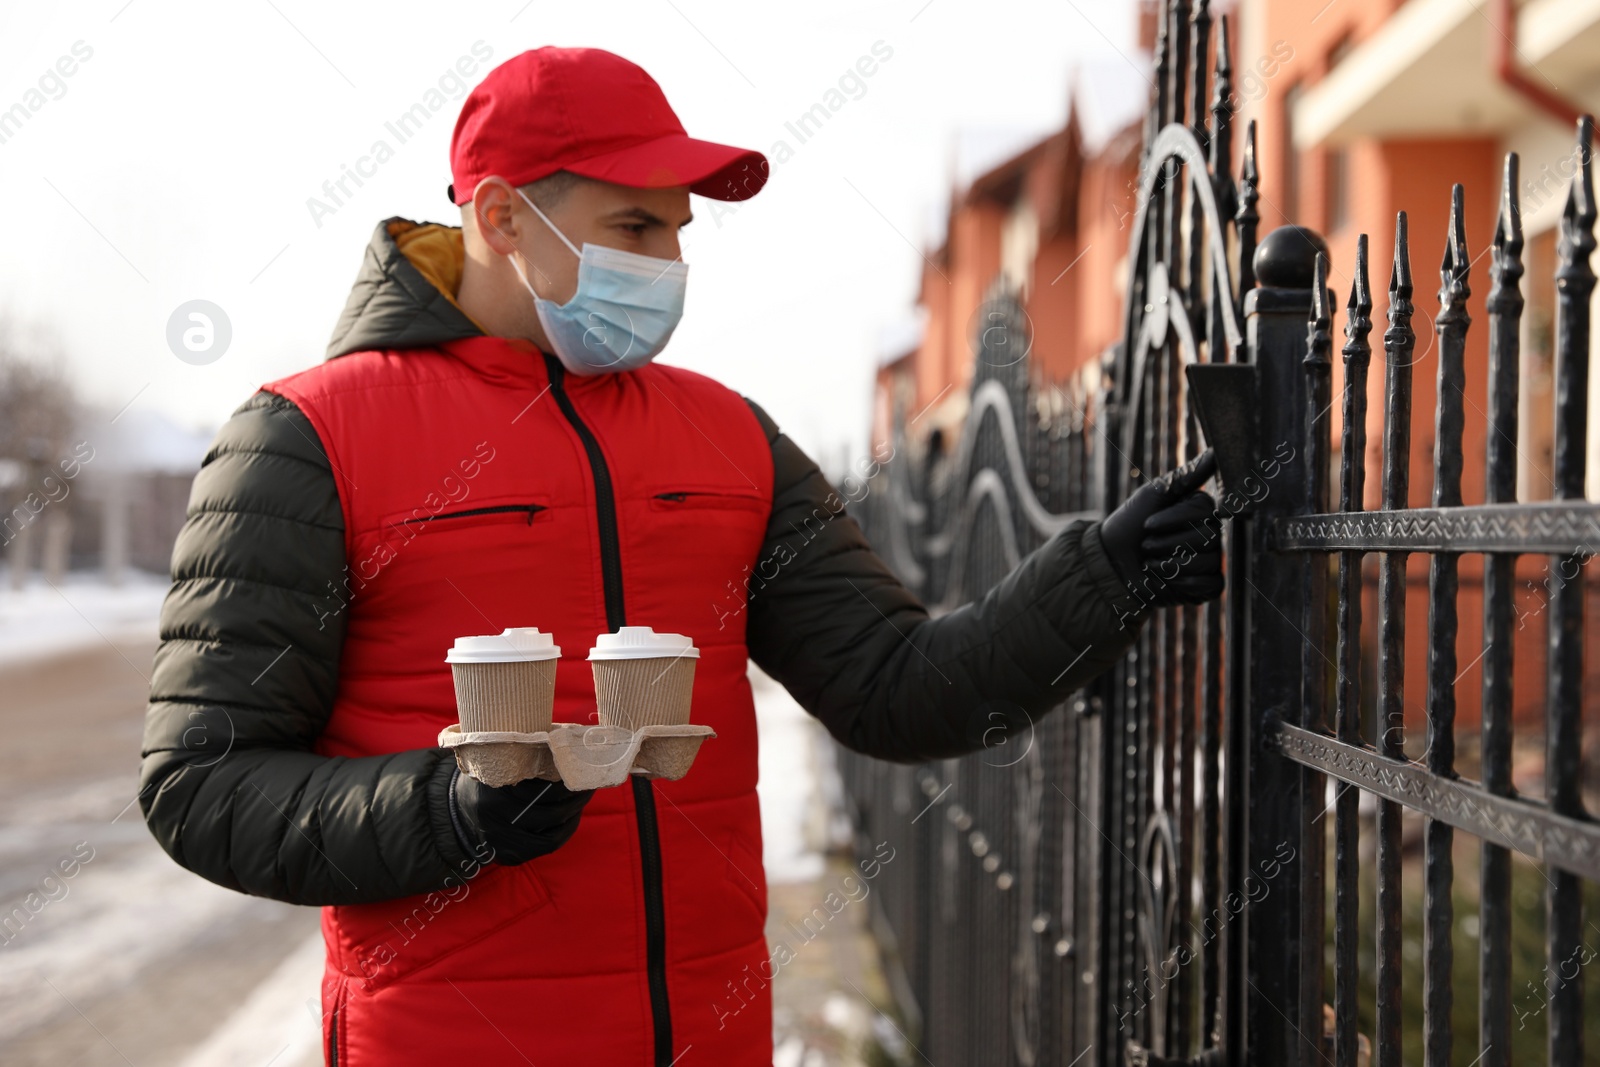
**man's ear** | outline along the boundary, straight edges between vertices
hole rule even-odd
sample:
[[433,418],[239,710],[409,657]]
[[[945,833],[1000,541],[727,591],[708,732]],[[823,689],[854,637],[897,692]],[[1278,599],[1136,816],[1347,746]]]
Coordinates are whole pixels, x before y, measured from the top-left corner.
[[465,207],[470,210],[476,231],[490,249],[501,255],[509,255],[516,246],[518,220],[512,206],[518,194],[504,178],[492,175],[484,178],[475,187],[472,200]]

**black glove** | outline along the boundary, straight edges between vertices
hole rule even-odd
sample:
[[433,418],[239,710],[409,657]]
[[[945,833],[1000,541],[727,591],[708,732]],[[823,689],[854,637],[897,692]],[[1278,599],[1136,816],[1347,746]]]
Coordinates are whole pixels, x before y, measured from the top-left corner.
[[482,858],[487,848],[492,849],[494,861],[511,867],[548,853],[563,845],[577,829],[582,809],[593,795],[593,790],[571,791],[562,782],[531,778],[505,787],[491,787],[466,774],[456,770],[450,784],[451,817],[459,840],[469,854]]
[[1140,487],[1102,521],[1099,532],[1102,545],[1115,570],[1142,605],[1159,607],[1201,603],[1222,594],[1221,520],[1215,517],[1216,501],[1199,488],[1216,472],[1215,453],[1208,448],[1188,463]]

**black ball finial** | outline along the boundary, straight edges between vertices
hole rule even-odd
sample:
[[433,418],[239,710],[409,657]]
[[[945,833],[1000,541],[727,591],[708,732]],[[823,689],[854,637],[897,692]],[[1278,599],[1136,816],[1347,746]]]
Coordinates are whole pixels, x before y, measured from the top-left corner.
[[1273,230],[1261,241],[1254,254],[1253,267],[1258,284],[1264,287],[1295,289],[1309,289],[1313,287],[1316,256],[1319,252],[1327,257],[1329,248],[1322,236],[1310,228],[1297,225],[1287,225]]

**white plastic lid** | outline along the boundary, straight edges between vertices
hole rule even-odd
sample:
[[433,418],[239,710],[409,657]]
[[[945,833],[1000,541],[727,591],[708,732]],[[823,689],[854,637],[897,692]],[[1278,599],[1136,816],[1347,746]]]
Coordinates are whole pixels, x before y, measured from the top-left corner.
[[623,626],[616,632],[597,635],[595,647],[590,650],[589,660],[674,657],[685,656],[698,659],[699,651],[687,635],[655,632],[648,626]]
[[533,627],[507,628],[501,634],[458,637],[446,657],[447,663],[476,663],[540,661],[560,658],[560,648],[553,643],[553,636]]

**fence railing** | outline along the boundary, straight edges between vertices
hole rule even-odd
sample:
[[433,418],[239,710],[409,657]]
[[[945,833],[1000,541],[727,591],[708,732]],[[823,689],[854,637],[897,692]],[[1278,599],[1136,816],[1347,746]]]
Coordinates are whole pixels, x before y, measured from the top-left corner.
[[[1077,893],[1078,790],[1070,776],[1099,720],[1088,714],[1091,697],[1083,694],[1024,734],[1007,735],[998,727],[981,755],[914,768],[881,764],[844,753],[841,764],[861,832],[904,848],[907,859],[883,870],[877,887],[879,936],[899,962],[903,1005],[913,1017],[919,1047],[945,1049],[943,1062],[1035,1064],[1071,1042],[1074,1014],[1054,1007],[1082,990],[1080,931],[1094,929],[1093,905]],[[1072,519],[1099,514],[1094,425],[1104,398],[1081,381],[1047,386],[1029,377],[1027,324],[1013,293],[996,287],[980,314],[972,398],[964,429],[950,456],[935,464],[893,463],[879,476],[886,491],[870,493],[860,504],[860,520],[893,567],[937,613],[980,596]]]
[[[997,287],[979,317],[969,417],[950,448],[903,440],[906,412],[896,412],[896,455],[924,458],[889,465],[854,514],[897,572],[937,614],[978,597],[1075,517],[1093,517],[1208,443],[1219,451],[1228,590],[1222,602],[1155,613],[1123,662],[1023,733],[1000,731],[975,755],[910,769],[844,755],[841,766],[863,840],[893,840],[908,858],[885,871],[873,911],[919,1054],[941,1064],[1378,1064],[1582,1064],[1600,1053],[1600,1011],[1583,997],[1600,903],[1600,830],[1584,801],[1584,565],[1600,544],[1600,506],[1584,500],[1594,225],[1591,122],[1579,126],[1579,159],[1557,245],[1552,500],[1516,499],[1523,249],[1515,157],[1510,157],[1489,267],[1487,410],[1467,399],[1466,364],[1472,260],[1460,185],[1453,196],[1429,361],[1436,378],[1431,502],[1410,506],[1412,376],[1419,361],[1406,215],[1398,217],[1383,336],[1383,412],[1366,411],[1374,311],[1367,239],[1360,239],[1344,326],[1342,389],[1334,396],[1331,267],[1319,236],[1281,227],[1256,246],[1254,127],[1247,131],[1239,179],[1232,177],[1226,22],[1221,23],[1206,121],[1207,6],[1167,2],[1132,239],[1125,339],[1067,384],[1039,382],[1030,369],[1026,316],[1016,295]],[[1515,602],[1529,567],[1542,572],[1547,651],[1541,798],[1513,778],[1514,630],[1529,624]],[[1424,664],[1413,666],[1411,736],[1406,711],[1407,560],[1428,561]],[[1472,669],[1483,673],[1471,758],[1458,755],[1457,688]],[[1468,420],[1484,427],[1484,501],[1467,504],[1461,491]],[[1381,437],[1379,510],[1365,511],[1368,422]],[[1482,650],[1457,656],[1461,604],[1483,613]],[[1478,872],[1457,878],[1457,856],[1476,845]],[[1462,599],[1462,557],[1483,582]]]

